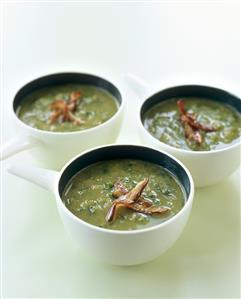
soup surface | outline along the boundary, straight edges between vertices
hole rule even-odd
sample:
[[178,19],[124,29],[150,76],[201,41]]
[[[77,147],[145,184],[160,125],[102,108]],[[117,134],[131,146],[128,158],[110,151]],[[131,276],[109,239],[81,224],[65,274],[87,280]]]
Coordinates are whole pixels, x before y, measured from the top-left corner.
[[[82,130],[97,126],[108,120],[115,114],[118,109],[118,103],[115,97],[105,90],[94,86],[74,84],[66,84],[68,85],[54,86],[38,90],[28,95],[22,102],[17,111],[18,117],[25,123],[30,126],[41,130],[57,132],[69,132]],[[73,94],[77,95],[74,107],[70,102],[70,98]],[[68,114],[66,114],[66,109],[69,110]]]
[[199,125],[209,126],[209,130],[200,129],[196,131],[195,127],[191,127],[192,133],[196,134],[195,138],[188,138],[188,129],[191,129],[185,127],[185,119],[183,123],[180,118],[180,112],[177,103],[179,99],[175,98],[169,99],[154,106],[144,114],[143,121],[144,127],[157,139],[169,145],[179,148],[196,151],[207,151],[221,148],[236,141],[241,136],[241,115],[231,107],[222,103],[203,98],[190,97],[182,98],[182,100],[185,104],[185,110],[194,120]]
[[[81,219],[87,222],[100,227],[117,230],[131,230],[145,228],[163,222],[176,214],[184,206],[185,200],[185,193],[180,184],[172,174],[161,166],[151,163],[145,161],[128,159],[121,159],[119,160],[108,160],[96,163],[82,170],[74,176],[66,187],[62,195],[62,199],[67,208],[75,215]],[[152,206],[159,207],[163,206],[171,209],[166,212],[159,214],[148,215],[144,213],[137,212],[125,207],[119,207],[115,220],[108,222],[106,216],[115,199],[114,195],[115,183],[121,181],[125,187],[130,191],[144,178],[148,178],[149,181],[142,194],[143,198],[151,202]]]

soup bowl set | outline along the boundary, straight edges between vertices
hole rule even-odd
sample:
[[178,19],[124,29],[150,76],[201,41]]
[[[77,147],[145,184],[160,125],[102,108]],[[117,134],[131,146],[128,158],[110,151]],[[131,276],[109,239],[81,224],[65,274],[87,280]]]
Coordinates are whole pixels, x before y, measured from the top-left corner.
[[[134,265],[147,262],[157,257],[171,247],[180,236],[188,220],[191,210],[194,194],[194,187],[203,187],[217,183],[229,175],[239,167],[240,140],[221,149],[206,151],[190,151],[170,146],[154,138],[146,129],[143,124],[143,116],[145,112],[158,103],[172,97],[196,96],[205,97],[230,105],[241,113],[241,102],[238,97],[218,88],[196,85],[175,86],[153,93],[148,85],[139,78],[130,74],[125,76],[126,81],[130,88],[144,100],[140,106],[137,125],[143,145],[120,144],[113,144],[117,137],[121,126],[125,103],[123,98],[118,88],[108,80],[94,75],[79,73],[58,73],[39,78],[27,84],[19,90],[13,100],[12,111],[13,119],[19,132],[17,136],[1,147],[1,160],[4,160],[22,151],[31,149],[31,153],[41,164],[50,169],[18,165],[7,164],[7,172],[32,182],[48,190],[54,194],[59,213],[66,229],[84,251],[104,262],[117,265]],[[112,230],[90,224],[74,215],[66,206],[62,199],[62,195],[69,182],[78,172],[95,163],[114,159],[133,159],[151,162],[164,168],[176,178],[182,187],[186,199],[184,205],[180,211],[170,218],[163,222],[146,228],[133,230]],[[118,110],[110,119],[95,127],[75,132],[52,132],[40,130],[29,126],[19,119],[17,112],[19,106],[28,94],[41,88],[63,85],[73,83],[96,86],[107,91],[117,99],[118,105]]]

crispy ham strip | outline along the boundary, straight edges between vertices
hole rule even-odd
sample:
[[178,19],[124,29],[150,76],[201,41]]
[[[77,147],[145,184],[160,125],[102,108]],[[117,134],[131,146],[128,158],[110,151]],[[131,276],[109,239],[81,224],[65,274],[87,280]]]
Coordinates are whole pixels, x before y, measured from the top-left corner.
[[106,216],[106,221],[109,222],[113,221],[116,217],[118,209],[121,207],[132,209],[134,211],[150,215],[153,214],[158,214],[163,213],[171,209],[167,207],[161,207],[153,205],[151,200],[144,199],[141,195],[147,185],[149,181],[146,177],[144,180],[140,182],[129,192],[121,182],[117,181],[114,186],[115,190],[113,192],[113,196],[118,198],[113,201],[113,202]]
[[155,206],[157,205],[152,205],[148,207],[145,207],[142,203],[136,202],[138,203],[134,203],[131,205],[127,206],[127,207],[132,209],[137,212],[143,213],[149,215],[156,214],[160,214],[170,210],[171,209],[167,207]]
[[[117,181],[114,185],[114,190],[112,194],[115,198],[117,198],[128,193],[129,193],[128,189],[125,187],[121,181]],[[151,200],[143,198],[140,194],[140,196],[138,200],[139,204],[140,202],[146,207],[150,206],[154,203]]]
[[186,139],[193,140],[197,143],[200,144],[202,143],[202,137],[199,131],[199,130],[194,129],[189,123],[189,122],[185,115],[181,115],[181,121],[184,129],[185,137]]
[[117,198],[128,193],[129,192],[127,188],[124,186],[122,182],[118,180],[114,185],[114,190],[112,194],[115,198]]
[[84,122],[83,120],[75,116],[74,113],[76,110],[81,94],[80,92],[71,92],[70,95],[68,102],[61,99],[60,99],[55,100],[50,106],[50,110],[51,108],[52,112],[49,119],[49,123],[52,124],[58,121],[62,122],[67,121],[72,122],[77,125],[83,124]]
[[202,137],[200,131],[201,130],[207,132],[212,132],[217,130],[211,126],[207,124],[203,124],[197,121],[196,116],[196,115],[186,112],[185,107],[185,102],[182,100],[178,100],[177,103],[180,115],[180,118],[184,129],[185,137],[186,138],[190,140],[194,140],[197,144],[201,144],[202,142]]

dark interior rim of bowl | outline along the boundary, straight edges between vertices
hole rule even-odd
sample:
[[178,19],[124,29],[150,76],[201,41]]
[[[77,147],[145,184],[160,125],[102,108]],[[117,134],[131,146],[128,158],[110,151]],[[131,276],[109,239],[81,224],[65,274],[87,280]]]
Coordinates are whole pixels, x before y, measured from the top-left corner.
[[119,90],[113,84],[106,80],[100,77],[93,75],[82,73],[55,73],[57,74],[52,74],[38,78],[28,83],[21,88],[17,93],[14,98],[13,104],[13,108],[15,112],[19,106],[26,96],[33,92],[46,87],[55,86],[66,84],[75,84],[92,85],[106,90],[115,97],[121,106],[122,101],[122,97]]
[[160,102],[165,101],[172,98],[193,97],[198,97],[202,98],[203,97],[219,102],[229,105],[234,108],[241,114],[241,102],[240,98],[224,90],[218,88],[206,86],[198,85],[183,85],[181,86],[177,86],[168,88],[160,91],[156,93],[150,97],[146,99],[141,108],[140,115],[143,124],[145,113],[151,108]]
[[183,187],[186,195],[186,199],[188,199],[191,191],[191,186],[190,181],[188,175],[182,166],[176,161],[164,153],[157,150],[146,147],[141,146],[129,145],[113,145],[115,146],[110,146],[98,148],[88,152],[80,156],[70,163],[64,170],[59,181],[58,190],[61,198],[65,187],[73,176],[86,167],[92,164],[102,161],[106,160],[121,159],[134,159],[146,161],[154,163],[163,167],[172,173],[177,179]]

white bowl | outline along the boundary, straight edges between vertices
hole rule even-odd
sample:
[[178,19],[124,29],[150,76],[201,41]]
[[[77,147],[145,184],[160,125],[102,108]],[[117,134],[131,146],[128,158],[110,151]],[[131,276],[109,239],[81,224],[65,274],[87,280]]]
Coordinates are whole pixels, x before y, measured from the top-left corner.
[[[69,233],[79,244],[82,249],[88,254],[100,260],[111,264],[120,265],[133,265],[147,262],[157,257],[174,244],[181,234],[189,217],[192,205],[194,193],[194,186],[192,178],[189,172],[182,163],[170,155],[147,147],[130,145],[110,145],[96,148],[79,155],[66,164],[60,172],[53,171],[44,169],[17,165],[8,166],[8,172],[33,182],[50,191],[55,195],[58,210],[66,229]],[[61,195],[66,185],[73,175],[74,175],[83,168],[93,163],[108,159],[121,159],[123,158],[129,158],[149,161],[163,166],[176,176],[184,188],[186,195],[186,201],[183,208],[175,215],[168,220],[160,224],[148,228],[129,231],[119,231],[101,228],[90,224],[78,218],[68,210],[61,199]]]
[[[6,159],[26,149],[32,149],[30,154],[34,155],[41,164],[58,169],[62,167],[72,157],[85,150],[97,146],[114,142],[118,136],[123,116],[124,101],[119,90],[113,84],[99,76],[81,73],[56,73],[39,78],[27,84],[21,88],[13,99],[12,112],[12,117],[19,134],[5,144],[1,149],[0,156],[0,160]],[[107,121],[93,128],[72,132],[54,132],[39,130],[27,125],[19,119],[16,113],[18,107],[24,97],[33,91],[48,86],[66,84],[66,83],[89,84],[105,89],[115,96],[119,104],[117,112]]]
[[164,143],[155,138],[143,125],[143,114],[151,107],[161,101],[172,97],[195,96],[205,97],[231,105],[241,113],[241,100],[236,96],[224,90],[212,87],[199,85],[188,85],[176,86],[161,90],[149,96],[151,93],[151,89],[148,84],[141,79],[128,73],[125,77],[127,83],[134,92],[144,99],[140,107],[138,117],[138,127],[141,139],[143,143],[149,146],[166,151],[177,158],[185,164],[192,174],[194,181],[196,187],[202,187],[216,184],[234,172],[240,165],[240,158],[241,138],[237,139],[233,144],[230,144],[220,149],[208,151],[194,151],[177,148]]

